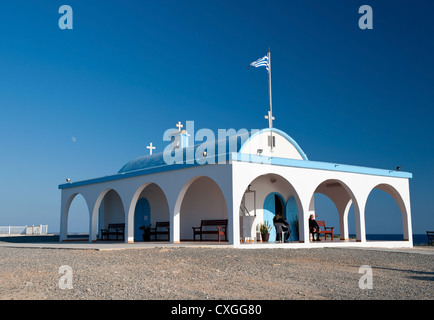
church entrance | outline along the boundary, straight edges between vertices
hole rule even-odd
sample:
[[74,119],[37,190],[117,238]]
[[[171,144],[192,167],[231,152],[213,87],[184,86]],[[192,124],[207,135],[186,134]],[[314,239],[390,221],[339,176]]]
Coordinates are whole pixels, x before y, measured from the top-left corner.
[[299,241],[299,228],[298,211],[297,204],[295,199],[292,195],[286,203],[281,194],[276,192],[271,192],[266,198],[264,202],[264,209],[263,222],[267,221],[268,224],[272,226],[272,229],[269,237],[270,241],[276,241],[276,232],[275,228],[273,224],[273,218],[277,215],[281,216],[290,223],[291,237],[291,241]]
[[[146,234],[145,239],[149,242],[149,232],[145,232],[139,227],[145,226],[155,228],[157,223],[162,222],[170,222],[170,214],[167,199],[162,189],[156,183],[152,183],[141,186],[137,191],[139,193],[138,199],[135,205],[133,221],[134,221],[134,234],[129,236],[134,236],[134,242],[144,241],[144,234]],[[151,241],[158,240],[167,241],[168,238],[166,234],[159,234],[156,238],[152,237]],[[157,230],[160,231],[165,231],[168,229]]]
[[276,240],[276,232],[275,228],[273,224],[273,220],[276,215],[282,216],[284,219],[286,218],[285,205],[284,206],[285,201],[282,195],[276,192],[271,192],[266,198],[264,202],[264,208],[263,221],[268,223],[272,227],[269,238],[272,243]]
[[149,201],[145,198],[140,198],[137,203],[136,206],[134,216],[134,240],[135,242],[139,241],[143,241],[143,232],[140,228],[141,226],[145,226],[149,227],[151,222],[151,217],[150,206]]
[[269,237],[269,242],[276,242],[276,231],[273,222],[274,217],[278,215],[282,216],[290,224],[291,236],[288,240],[295,241],[299,241],[299,210],[301,210],[300,202],[297,194],[294,188],[286,179],[279,175],[269,173],[257,177],[250,183],[246,189],[240,205],[240,235],[241,241],[248,241],[256,238],[259,242],[261,238],[260,231],[260,225],[265,222],[272,227]]

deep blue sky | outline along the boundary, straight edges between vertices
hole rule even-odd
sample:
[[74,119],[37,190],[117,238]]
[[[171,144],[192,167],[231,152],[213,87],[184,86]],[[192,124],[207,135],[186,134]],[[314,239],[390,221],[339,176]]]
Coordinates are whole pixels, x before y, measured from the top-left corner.
[[[0,225],[48,224],[50,231],[59,231],[60,192],[57,187],[68,177],[75,181],[116,173],[128,160],[147,153],[146,145],[152,141],[157,148],[154,152],[162,152],[167,143],[162,140],[163,132],[178,122],[195,121],[195,128],[254,129],[268,126],[263,117],[269,106],[266,68],[246,69],[249,63],[265,55],[269,46],[272,53],[274,125],[294,138],[311,160],[393,169],[398,165],[414,175],[410,185],[414,233],[423,233],[428,229],[434,229],[433,163],[434,40],[433,1],[353,1],[345,0],[275,1],[200,0],[194,1],[8,1],[2,1],[0,17]],[[401,219],[395,203],[388,195],[376,192],[369,198],[366,213],[367,233],[401,233]],[[374,30],[362,30],[358,28],[359,6],[371,4],[374,15]],[[58,7],[68,3],[73,9],[73,30],[60,30]],[[329,211],[327,199],[318,199],[317,210]],[[337,223],[331,212],[328,220],[337,227]]]

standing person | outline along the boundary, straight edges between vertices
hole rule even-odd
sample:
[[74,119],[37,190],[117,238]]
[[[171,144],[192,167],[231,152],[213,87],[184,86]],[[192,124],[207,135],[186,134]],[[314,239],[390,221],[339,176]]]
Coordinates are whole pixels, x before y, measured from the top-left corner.
[[[319,238],[320,233],[320,229],[317,223],[314,218],[314,216],[315,215],[311,214],[309,220],[309,231],[312,235],[313,241],[322,241]],[[317,234],[316,240],[315,239],[315,234]]]

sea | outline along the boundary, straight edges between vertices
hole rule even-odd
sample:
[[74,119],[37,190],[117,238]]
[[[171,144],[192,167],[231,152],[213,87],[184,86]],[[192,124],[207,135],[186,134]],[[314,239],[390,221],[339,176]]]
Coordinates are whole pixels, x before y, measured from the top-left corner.
[[[402,241],[403,239],[403,234],[367,234],[366,237],[367,240],[376,241],[374,240],[381,241]],[[427,235],[425,234],[413,234],[413,245],[426,245],[427,243]],[[350,238],[357,236],[354,234],[350,234]]]

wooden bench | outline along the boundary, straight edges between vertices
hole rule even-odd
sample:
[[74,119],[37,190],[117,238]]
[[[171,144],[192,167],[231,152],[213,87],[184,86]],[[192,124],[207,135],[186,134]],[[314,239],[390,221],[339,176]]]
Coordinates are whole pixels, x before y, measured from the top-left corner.
[[[317,223],[320,228],[319,232],[320,234],[324,234],[325,240],[327,239],[327,235],[331,235],[331,239],[333,242],[333,231],[334,227],[326,227],[325,222],[326,221],[317,221]],[[325,229],[321,230],[321,228],[322,227]]]
[[[196,235],[200,235],[200,241],[202,241],[202,235],[205,234],[217,234],[218,236],[218,240],[220,243],[220,236],[225,236],[225,241],[227,241],[227,231],[228,219],[224,219],[222,220],[201,220],[201,224],[200,227],[192,227],[193,231],[193,238],[195,242],[196,240]],[[216,230],[211,230],[206,227],[216,227]]]
[[106,236],[108,241],[110,239],[110,235],[116,235],[116,240],[118,240],[118,237],[121,236],[123,241],[125,239],[124,234],[125,227],[125,223],[117,223],[115,224],[109,224],[107,229],[101,229],[101,240],[104,240],[104,236]]
[[[150,236],[154,236],[155,237],[155,241],[157,241],[157,235],[167,235],[167,240],[170,241],[170,222],[166,221],[162,222],[156,222],[156,226],[155,227],[150,229]],[[161,229],[165,229],[166,230],[161,230]]]
[[433,245],[434,243],[434,231],[426,231],[427,235],[427,245]]

